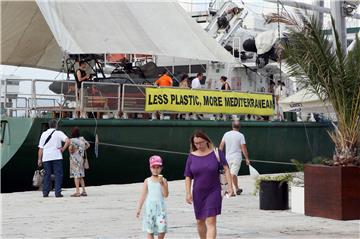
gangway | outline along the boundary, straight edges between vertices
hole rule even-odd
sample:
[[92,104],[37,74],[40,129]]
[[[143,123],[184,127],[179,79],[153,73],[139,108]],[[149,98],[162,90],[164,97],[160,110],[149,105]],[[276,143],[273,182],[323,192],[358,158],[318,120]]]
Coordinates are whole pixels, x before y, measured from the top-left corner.
[[217,11],[214,9],[209,9],[210,12],[215,12],[215,15],[213,15],[212,19],[208,25],[205,29],[205,31],[206,31],[212,35],[211,33],[215,33],[214,34],[218,31],[219,28],[217,22],[218,18],[219,18],[222,16],[227,15],[227,11],[237,6],[234,2],[228,1],[224,3],[223,3],[221,7]]
[[[242,26],[244,20],[248,13],[244,5],[240,6],[232,1],[225,1],[219,2],[215,0],[209,4],[209,22],[205,29],[219,44],[223,46],[234,54],[236,52],[240,52],[239,48],[241,48],[240,44],[236,45],[234,43],[234,35]],[[241,55],[237,54],[236,59]]]
[[243,20],[244,20],[248,13],[247,11],[241,18],[236,18],[231,26],[231,27],[226,33],[222,34],[222,35],[218,42],[222,45],[225,46],[229,41],[232,35],[241,27],[242,27]]

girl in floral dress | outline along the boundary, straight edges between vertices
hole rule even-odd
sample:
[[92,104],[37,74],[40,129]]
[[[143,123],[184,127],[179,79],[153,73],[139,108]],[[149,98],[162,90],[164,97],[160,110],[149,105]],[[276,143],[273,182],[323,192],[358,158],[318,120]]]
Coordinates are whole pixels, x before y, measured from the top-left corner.
[[167,231],[167,219],[164,198],[168,197],[169,192],[168,189],[168,184],[166,179],[162,177],[161,173],[162,169],[162,160],[160,156],[155,155],[149,158],[150,169],[152,176],[144,180],[143,188],[138,204],[137,208],[136,215],[139,218],[142,207],[145,201],[145,207],[143,217],[143,229],[147,234],[147,239],[153,239],[154,235],[158,235],[158,238],[160,239],[164,238]]

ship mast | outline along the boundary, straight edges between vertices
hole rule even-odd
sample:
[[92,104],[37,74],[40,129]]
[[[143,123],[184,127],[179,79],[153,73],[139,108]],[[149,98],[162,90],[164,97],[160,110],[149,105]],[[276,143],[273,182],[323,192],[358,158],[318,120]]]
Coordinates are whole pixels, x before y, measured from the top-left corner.
[[296,1],[282,0],[264,0],[269,2],[276,3],[279,1],[284,5],[299,8],[310,10],[317,12],[318,18],[322,25],[323,13],[331,14],[334,19],[335,23],[335,27],[339,35],[342,47],[343,52],[347,52],[347,38],[346,17],[351,17],[356,19],[360,19],[360,14],[354,13],[360,3],[359,1],[330,1],[331,8],[327,8],[323,7],[324,0],[316,0],[314,5],[304,3]]

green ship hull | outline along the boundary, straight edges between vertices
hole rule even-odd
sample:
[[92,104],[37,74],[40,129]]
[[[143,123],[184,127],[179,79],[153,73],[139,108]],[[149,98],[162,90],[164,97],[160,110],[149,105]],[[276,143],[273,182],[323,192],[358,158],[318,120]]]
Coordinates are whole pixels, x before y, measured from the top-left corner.
[[[189,148],[189,139],[193,131],[197,129],[202,129],[208,134],[217,146],[220,142],[223,134],[231,128],[231,121],[180,121],[167,120],[161,121],[108,119],[104,120],[86,119],[65,119],[60,121],[60,129],[69,135],[72,127],[78,126],[83,136],[91,142],[91,147],[88,151],[90,168],[86,173],[86,185],[116,184],[142,182],[149,174],[148,159],[152,154],[157,154],[164,158],[164,169],[163,173],[169,180],[182,179]],[[261,173],[276,173],[295,170],[294,166],[290,164],[290,159],[295,159],[306,162],[317,156],[329,157],[332,153],[334,147],[326,131],[332,128],[329,124],[294,122],[253,122],[243,121],[241,125],[241,132],[245,135],[252,165]],[[1,193],[20,191],[33,190],[32,183],[33,174],[37,167],[37,146],[41,134],[45,129],[49,119],[9,118],[2,118],[1,168]],[[69,166],[68,153],[64,153],[64,187],[73,187],[73,182],[69,177]],[[98,158],[95,154],[94,143],[96,133],[99,139]],[[248,167],[243,165],[239,174],[248,174]]]

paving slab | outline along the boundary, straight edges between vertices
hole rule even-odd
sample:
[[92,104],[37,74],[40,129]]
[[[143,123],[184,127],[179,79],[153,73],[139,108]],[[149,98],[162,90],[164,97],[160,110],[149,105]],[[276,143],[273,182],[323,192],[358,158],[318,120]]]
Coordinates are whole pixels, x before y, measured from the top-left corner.
[[[88,197],[71,198],[74,188],[63,189],[64,198],[55,198],[52,191],[49,198],[43,198],[41,192],[35,191],[1,194],[2,207],[1,238],[146,238],[145,233],[141,231],[141,221],[135,217],[135,210],[137,201],[140,195],[142,183],[121,185],[106,185],[87,188]],[[314,217],[293,213],[289,210],[279,211],[271,211],[259,210],[259,196],[253,195],[254,181],[250,176],[241,176],[239,179],[244,192],[239,196],[228,199],[224,198],[222,214],[218,218],[218,238],[337,238],[360,238],[360,220],[343,221]],[[169,182],[170,195],[166,202],[168,214],[168,232],[165,238],[198,238],[192,204],[188,205],[185,201],[184,180]]]

